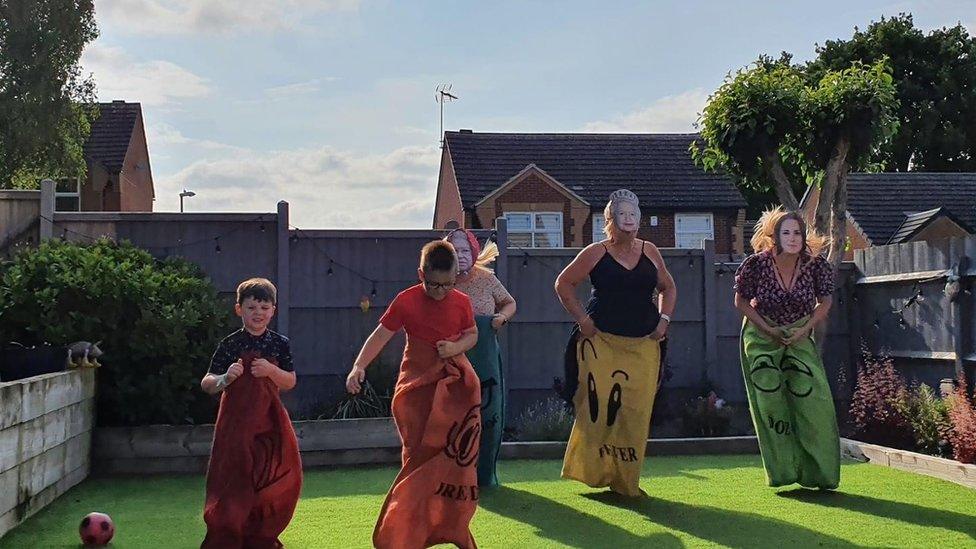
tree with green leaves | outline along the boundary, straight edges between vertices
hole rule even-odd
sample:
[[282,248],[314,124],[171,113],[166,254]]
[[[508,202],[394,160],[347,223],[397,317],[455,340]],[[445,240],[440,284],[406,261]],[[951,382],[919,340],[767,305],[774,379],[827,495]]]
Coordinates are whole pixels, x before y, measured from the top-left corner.
[[712,94],[698,122],[702,140],[692,145],[692,155],[705,169],[726,171],[737,178],[741,187],[755,191],[772,190],[779,201],[788,209],[798,209],[797,192],[810,184],[818,184],[822,191],[815,218],[815,230],[832,238],[829,258],[836,267],[842,261],[846,238],[847,176],[851,171],[868,169],[878,149],[887,143],[897,128],[895,88],[894,81],[884,60],[867,65],[858,62],[840,70],[829,70],[813,78],[785,54],[778,61],[764,56],[752,66],[727,76],[720,88]]
[[804,68],[811,78],[818,79],[829,71],[841,70],[857,62],[871,64],[886,58],[897,89],[899,104],[896,113],[900,126],[893,138],[873,153],[872,162],[879,164],[887,171],[928,171],[939,172],[976,171],[976,39],[961,25],[933,30],[927,34],[916,28],[909,13],[871,23],[864,31],[856,28],[851,40],[831,40],[816,48],[817,57]]
[[82,75],[79,59],[86,45],[98,36],[93,0],[0,0],[0,188],[32,188],[44,177],[85,176],[86,166],[82,149],[91,129],[91,122],[97,114],[94,79]]

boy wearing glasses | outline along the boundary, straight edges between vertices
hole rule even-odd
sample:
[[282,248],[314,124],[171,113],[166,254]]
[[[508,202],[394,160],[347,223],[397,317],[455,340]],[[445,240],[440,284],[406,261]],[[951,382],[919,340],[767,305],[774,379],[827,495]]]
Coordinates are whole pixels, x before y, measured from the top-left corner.
[[422,548],[441,543],[452,543],[463,549],[476,547],[469,525],[476,509],[478,496],[477,463],[481,425],[480,416],[481,390],[477,375],[464,353],[476,345],[478,334],[470,299],[455,288],[457,273],[457,256],[450,242],[439,240],[426,244],[421,252],[418,276],[422,282],[399,293],[384,313],[377,327],[364,344],[347,378],[346,387],[351,394],[358,394],[365,379],[365,370],[398,330],[406,330],[407,342],[392,403],[392,412],[403,444],[402,467],[387,496],[373,533],[373,545],[379,548]]

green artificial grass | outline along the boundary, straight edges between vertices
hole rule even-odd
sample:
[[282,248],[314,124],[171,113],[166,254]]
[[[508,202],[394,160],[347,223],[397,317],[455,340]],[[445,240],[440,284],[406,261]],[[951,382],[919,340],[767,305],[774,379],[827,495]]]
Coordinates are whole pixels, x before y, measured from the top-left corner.
[[[766,487],[759,456],[654,457],[646,461],[641,485],[650,497],[634,501],[559,478],[559,461],[509,461],[499,464],[503,487],[484,491],[471,528],[481,548],[569,547],[588,548],[733,546],[737,547],[976,547],[976,491],[944,481],[872,465],[848,462],[843,465],[841,487],[835,492]],[[0,549],[47,547],[78,547],[77,524],[90,510],[110,513],[117,525],[115,548],[198,548],[206,529],[201,516],[204,491],[203,477],[152,477],[116,479],[89,479],[0,540]],[[387,489],[397,471],[392,467],[308,471],[296,516],[281,539],[290,548],[347,548],[370,547],[372,528]]]

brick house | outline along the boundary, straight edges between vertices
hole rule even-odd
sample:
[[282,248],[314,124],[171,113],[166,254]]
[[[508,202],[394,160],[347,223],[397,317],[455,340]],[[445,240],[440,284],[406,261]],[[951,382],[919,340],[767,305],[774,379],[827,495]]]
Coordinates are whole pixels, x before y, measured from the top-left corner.
[[662,247],[699,248],[703,239],[714,239],[717,253],[743,253],[742,231],[746,202],[727,176],[705,172],[694,164],[688,149],[697,134],[548,134],[480,133],[462,130],[445,133],[433,223],[435,230],[454,227],[489,228],[497,217],[507,217],[510,243],[525,247],[582,247],[602,238],[603,211],[612,190],[628,188],[640,197],[642,214],[639,236]]
[[[895,173],[856,173],[848,175],[848,222],[847,235],[851,248],[847,255],[848,260],[853,258],[853,250],[875,246],[917,241],[927,241],[974,234],[976,226],[976,173],[945,173],[899,172]],[[819,199],[819,188],[810,186],[801,201],[800,209],[807,221],[812,222]]]
[[88,168],[87,179],[64,179],[57,182],[56,209],[60,211],[153,211],[154,188],[142,112],[140,104],[121,101],[98,104],[100,115],[92,124],[91,133],[84,146],[83,152]]

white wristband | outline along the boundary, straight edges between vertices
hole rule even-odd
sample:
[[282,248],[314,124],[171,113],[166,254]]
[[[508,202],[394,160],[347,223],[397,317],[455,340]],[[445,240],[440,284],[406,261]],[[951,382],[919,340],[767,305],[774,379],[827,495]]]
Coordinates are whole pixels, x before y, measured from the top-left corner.
[[664,320],[670,324],[671,322],[671,317],[668,315],[664,313],[661,313],[660,316],[661,319]]
[[215,387],[218,392],[223,391],[229,384],[227,381],[227,373],[215,376],[217,380]]

